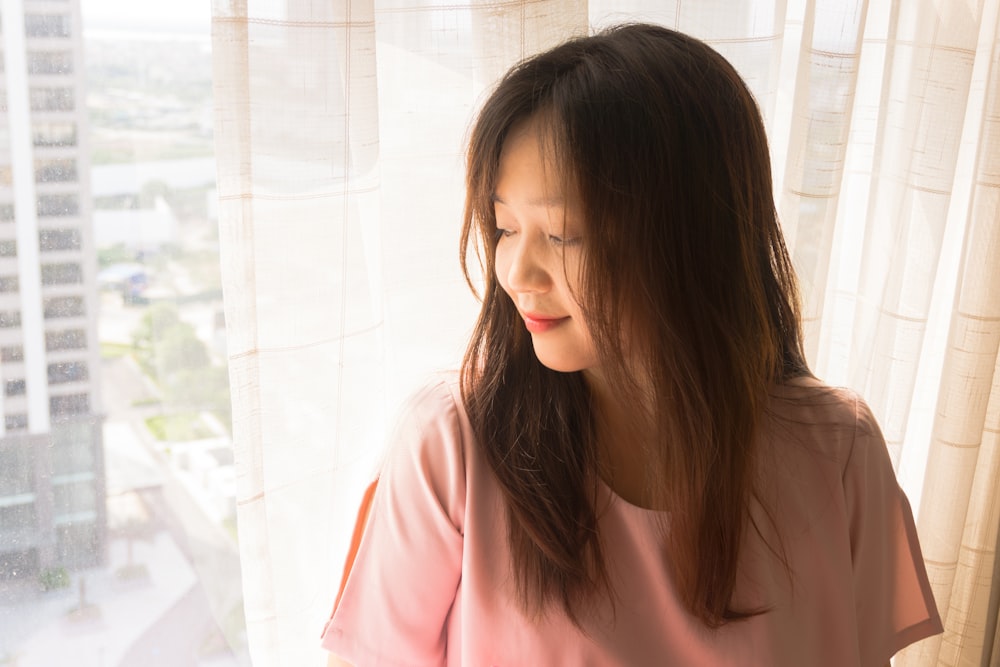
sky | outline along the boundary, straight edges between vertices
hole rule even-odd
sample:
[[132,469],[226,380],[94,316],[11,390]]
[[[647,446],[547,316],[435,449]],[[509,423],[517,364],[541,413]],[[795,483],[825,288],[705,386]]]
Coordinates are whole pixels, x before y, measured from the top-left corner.
[[101,31],[155,32],[208,35],[210,31],[211,0],[100,0],[80,0],[84,32]]

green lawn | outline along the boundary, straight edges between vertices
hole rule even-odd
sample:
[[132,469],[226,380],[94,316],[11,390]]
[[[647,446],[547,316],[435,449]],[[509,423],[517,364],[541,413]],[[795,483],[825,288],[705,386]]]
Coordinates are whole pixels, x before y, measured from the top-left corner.
[[214,436],[214,432],[205,425],[197,413],[177,413],[166,415],[159,415],[145,419],[148,430],[159,440],[176,442],[202,439]]

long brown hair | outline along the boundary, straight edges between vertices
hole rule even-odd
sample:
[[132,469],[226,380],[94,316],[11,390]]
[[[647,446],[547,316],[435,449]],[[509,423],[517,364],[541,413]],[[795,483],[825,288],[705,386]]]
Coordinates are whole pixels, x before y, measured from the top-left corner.
[[555,601],[576,621],[580,604],[601,591],[611,594],[597,528],[598,448],[590,394],[581,374],[549,371],[535,358],[530,338],[494,273],[496,226],[493,198],[502,146],[514,126],[530,117],[540,122],[557,163],[578,193],[585,220],[581,303],[610,386],[634,405],[646,405],[656,445],[644,454],[651,462],[650,495],[670,515],[664,559],[671,566],[681,599],[691,613],[711,627],[758,612],[731,606],[739,555],[754,492],[756,441],[770,386],[808,372],[802,350],[796,282],[774,209],[767,142],[758,107],[731,64],[701,41],[658,26],[627,25],[568,42],[521,63],[508,72],[485,103],[474,126],[468,151],[466,207],[461,241],[463,269],[469,277],[468,253],[476,250],[485,276],[482,309],[462,366],[462,392],[476,438],[503,491],[517,596],[527,614],[540,613]]

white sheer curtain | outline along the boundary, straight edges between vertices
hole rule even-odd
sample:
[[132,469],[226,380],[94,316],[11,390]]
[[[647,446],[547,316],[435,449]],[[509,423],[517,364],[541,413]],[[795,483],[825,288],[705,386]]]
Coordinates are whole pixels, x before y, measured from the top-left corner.
[[457,367],[477,308],[457,268],[457,239],[462,197],[463,140],[477,104],[494,79],[516,60],[592,27],[628,20],[655,21],[706,39],[738,66],[757,96],[771,129],[779,211],[806,291],[810,358],[819,376],[860,389],[878,415],[919,518],[921,537],[946,633],[909,650],[898,665],[977,665],[990,651],[997,614],[989,611],[998,523],[1000,375],[996,370],[1000,325],[1000,59],[997,0],[950,1],[828,0],[773,1],[530,0],[439,5],[419,0],[214,0],[213,37],[220,218],[239,487],[238,512],[248,629],[255,665],[322,665],[317,639],[332,603],[357,501],[380,456],[385,430],[399,401],[435,370]]

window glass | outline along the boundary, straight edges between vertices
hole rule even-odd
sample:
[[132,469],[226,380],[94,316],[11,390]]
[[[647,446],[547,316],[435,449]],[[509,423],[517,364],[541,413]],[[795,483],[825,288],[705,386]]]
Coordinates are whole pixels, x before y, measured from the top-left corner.
[[0,311],[0,328],[10,328],[20,326],[21,320],[21,316],[19,311]]
[[54,417],[59,417],[72,415],[85,414],[89,409],[89,395],[84,393],[82,394],[73,394],[61,396],[54,396],[50,398],[50,411]]
[[40,74],[44,75],[61,74],[70,74],[73,70],[73,55],[71,51],[65,50],[58,51],[34,51],[28,54],[28,74]]
[[62,362],[48,365],[48,380],[49,384],[58,384],[70,382],[80,382],[88,379],[88,369],[86,362],[78,361],[71,362]]
[[52,473],[55,477],[70,475],[85,474],[93,472],[96,459],[94,455],[94,425],[88,421],[76,422],[70,421],[55,424],[52,431],[51,440],[52,446],[51,451]]
[[77,133],[76,124],[69,122],[39,122],[32,125],[32,139],[35,147],[62,147],[75,146],[77,141]]
[[83,282],[83,274],[82,267],[77,263],[62,263],[58,264],[43,264],[41,268],[42,285],[73,284]]
[[77,175],[76,160],[71,158],[65,158],[61,159],[44,159],[35,161],[35,178],[37,182],[53,182],[76,181]]
[[84,298],[77,296],[67,296],[63,297],[52,297],[43,299],[43,313],[45,318],[79,317],[85,315],[85,309]]
[[[32,454],[33,450],[23,441],[13,441],[0,446],[0,486],[9,490],[9,496],[14,501],[13,496],[20,496],[30,493],[33,489],[34,463]],[[4,522],[0,520],[0,526]]]
[[73,330],[47,331],[45,335],[46,351],[74,349],[80,349],[85,347],[87,339],[86,332],[81,329],[71,329]]
[[61,518],[71,516],[78,513],[94,513],[97,506],[97,495],[92,474],[87,473],[84,477],[90,477],[82,481],[72,481],[72,475],[69,482],[60,480],[53,484],[53,503],[57,523]]
[[56,111],[74,111],[74,92],[72,88],[64,87],[32,87],[29,92],[29,103],[31,111],[39,112]]
[[5,381],[5,395],[8,396],[24,395],[26,388],[26,381],[23,379],[9,379]]
[[44,229],[39,232],[40,248],[41,251],[51,251],[80,250],[81,236],[79,229]]
[[28,37],[69,37],[71,34],[71,17],[66,14],[31,14],[25,13],[25,32]]
[[26,429],[28,425],[28,416],[24,413],[14,413],[12,414],[5,415],[5,427],[7,431],[16,431]]
[[68,216],[77,215],[79,211],[79,206],[78,195],[70,194],[44,194],[37,197],[37,212],[39,216]]
[[[0,436],[0,609],[9,611],[0,622],[0,663],[45,664],[187,665],[248,666],[235,512],[235,482],[217,233],[209,13],[211,4],[200,0],[142,4],[142,11],[126,12],[117,0],[37,0],[26,3],[24,49],[30,117],[19,128],[0,121],[0,264],[0,364],[6,432]],[[38,233],[38,269],[21,273],[14,214],[34,205]],[[23,173],[36,181],[35,202],[19,199],[12,182]],[[27,164],[16,164],[10,148],[14,137],[27,137],[31,144]],[[25,295],[42,304],[42,322],[20,314]],[[35,423],[35,411],[48,407],[45,423]],[[0,84],[0,109],[12,93]],[[194,28],[180,17],[198,12]],[[11,54],[0,52],[0,66],[13,62]],[[127,621],[114,613],[129,608]]]

